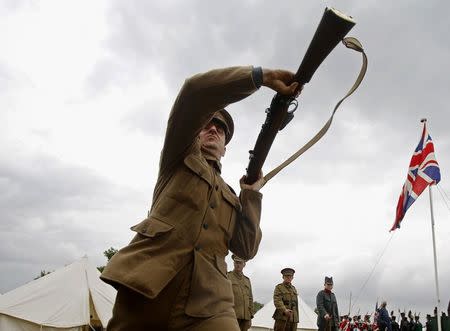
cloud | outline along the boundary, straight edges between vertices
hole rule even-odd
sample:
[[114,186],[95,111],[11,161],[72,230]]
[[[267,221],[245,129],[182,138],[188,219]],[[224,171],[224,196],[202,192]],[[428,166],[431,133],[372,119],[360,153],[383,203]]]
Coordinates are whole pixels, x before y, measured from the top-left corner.
[[[11,110],[2,114],[2,156],[0,163],[0,208],[2,219],[0,268],[6,271],[0,292],[10,289],[37,275],[41,269],[55,269],[86,253],[95,256],[97,264],[105,264],[100,252],[111,246],[124,246],[133,234],[127,229],[145,215],[157,171],[157,162],[171,105],[186,77],[217,67],[248,64],[296,70],[321,17],[325,3],[318,1],[257,2],[232,0],[227,2],[181,1],[126,2],[119,1],[100,3],[93,10],[76,1],[70,10],[86,13],[82,32],[67,10],[53,3],[44,8],[18,7],[8,11],[8,30],[14,35],[0,34],[0,41],[11,49],[0,58],[0,91],[8,96],[0,101],[0,109]],[[366,78],[357,92],[343,103],[328,134],[310,150],[266,185],[263,191],[263,239],[259,253],[247,266],[246,271],[252,279],[255,299],[261,302],[270,301],[274,287],[281,279],[279,270],[288,265],[297,268],[295,283],[305,301],[312,306],[326,274],[334,276],[341,311],[347,311],[351,291],[355,310],[372,311],[377,297],[387,299],[389,308],[410,308],[429,313],[434,305],[433,271],[428,196],[421,196],[409,211],[401,230],[396,233],[380,263],[375,265],[388,240],[396,204],[411,155],[420,137],[422,117],[427,117],[442,171],[442,190],[450,192],[445,180],[450,164],[447,101],[450,46],[445,42],[450,24],[446,15],[450,5],[442,0],[430,4],[403,0],[387,5],[376,1],[327,2],[353,16],[358,23],[350,34],[359,38],[368,53],[369,66]],[[319,68],[299,99],[300,107],[290,125],[277,136],[263,169],[266,173],[310,139],[325,123],[336,101],[346,93],[358,73],[361,57],[339,45]],[[247,165],[249,151],[253,146],[265,117],[264,111],[275,93],[263,87],[246,100],[228,107],[235,120],[235,135],[224,160],[223,176],[235,189]],[[439,194],[434,193],[440,282],[450,278],[448,247],[448,210]],[[449,289],[442,285],[441,296],[444,303],[450,295]],[[55,54],[66,60],[57,63],[47,54]],[[33,22],[35,29],[22,29],[25,23]],[[61,30],[53,30],[54,21],[60,23]]]
[[[10,268],[25,269],[26,273],[17,274],[13,278],[7,273],[2,272],[0,293],[10,289],[13,284],[18,285],[37,276],[41,269],[55,269],[80,257],[87,252],[99,264],[101,252],[112,245],[116,246],[131,236],[128,228],[134,220],[120,220],[127,208],[137,208],[135,201],[143,199],[136,192],[112,183],[89,169],[66,164],[48,155],[39,155],[30,158],[18,157],[2,157],[0,161],[0,181],[2,189],[0,196],[0,213],[2,220],[0,227],[0,264],[3,271]],[[119,227],[119,232],[111,227],[112,223]],[[122,205],[126,201],[130,201],[128,207]]]

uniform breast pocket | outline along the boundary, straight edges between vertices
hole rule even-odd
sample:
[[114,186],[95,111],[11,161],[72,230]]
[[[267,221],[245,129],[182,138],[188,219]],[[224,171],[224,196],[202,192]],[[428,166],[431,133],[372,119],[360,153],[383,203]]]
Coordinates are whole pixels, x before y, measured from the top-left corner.
[[248,295],[246,296],[250,296],[251,290],[250,291],[250,286],[247,284],[246,283],[244,287],[245,289],[245,293]]
[[209,170],[199,161],[192,157],[187,157],[184,163],[179,166],[166,186],[152,209],[152,216],[165,221],[172,222],[175,220],[181,222],[185,221],[185,217],[194,213],[199,213],[203,210],[205,201],[208,199],[208,193],[212,185]]

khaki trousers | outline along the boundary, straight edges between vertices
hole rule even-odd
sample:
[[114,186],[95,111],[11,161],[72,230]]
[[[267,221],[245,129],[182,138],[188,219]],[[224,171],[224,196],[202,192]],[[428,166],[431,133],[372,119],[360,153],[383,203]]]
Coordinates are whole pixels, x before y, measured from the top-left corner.
[[193,265],[190,264],[184,268],[180,272],[158,296],[154,299],[150,299],[138,293],[123,286],[118,289],[116,300],[113,309],[113,315],[107,326],[107,331],[179,331],[183,330],[196,331],[208,331],[212,330],[235,331],[240,331],[235,314],[232,309],[207,318],[202,318],[192,317],[185,314],[185,308],[189,293]]
[[251,320],[239,319],[237,319],[239,326],[240,331],[247,331],[251,326]]
[[284,320],[275,320],[274,329],[274,331],[296,331],[297,329],[297,323],[292,322]]

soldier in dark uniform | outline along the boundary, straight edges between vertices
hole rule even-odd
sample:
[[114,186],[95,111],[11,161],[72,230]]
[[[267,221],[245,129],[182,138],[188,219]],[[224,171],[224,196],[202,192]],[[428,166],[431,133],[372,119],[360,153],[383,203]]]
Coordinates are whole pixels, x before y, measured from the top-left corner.
[[377,322],[379,330],[382,331],[392,331],[391,320],[391,319],[388,312],[386,308],[388,302],[384,301],[383,301],[380,306],[378,314]]
[[409,331],[415,331],[415,324],[414,317],[411,311],[411,309],[408,313],[408,317],[409,319],[408,323]]
[[423,327],[422,323],[420,321],[420,317],[419,315],[415,315],[414,317],[415,321],[414,330],[412,331],[422,331]]
[[333,289],[333,277],[325,277],[324,290],[321,290],[317,295],[316,299],[316,303],[318,311],[317,324],[320,331],[337,331],[339,323],[339,315],[337,302],[336,298],[334,294],[331,290]]
[[400,315],[401,315],[400,326],[400,331],[409,331],[409,325],[405,312],[401,312]]
[[254,314],[253,307],[253,297],[252,292],[251,283],[249,278],[243,274],[243,270],[246,264],[246,261],[233,254],[232,257],[234,264],[234,270],[227,273],[228,277],[232,284],[234,300],[234,309],[239,326],[241,331],[247,331],[251,326],[251,320]]
[[296,289],[292,284],[292,282],[295,270],[291,268],[285,268],[281,270],[283,281],[284,282],[277,285],[274,290],[273,301],[276,309],[272,317],[275,318],[274,331],[295,331],[297,328],[297,323],[299,322],[298,301],[298,293]]
[[392,331],[400,331],[400,327],[397,321],[396,320],[396,316],[393,315],[393,313],[391,313],[391,323]]
[[426,322],[425,327],[426,331],[431,331],[432,327],[431,329],[431,316],[432,315],[428,314],[426,316]]

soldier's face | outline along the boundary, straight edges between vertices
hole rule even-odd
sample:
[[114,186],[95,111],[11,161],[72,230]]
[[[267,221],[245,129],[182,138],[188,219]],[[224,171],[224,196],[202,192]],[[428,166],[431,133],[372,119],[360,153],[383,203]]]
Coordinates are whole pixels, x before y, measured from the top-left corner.
[[291,283],[293,279],[293,275],[283,275],[283,280],[285,283],[289,283],[289,284]]
[[245,267],[245,262],[241,261],[233,261],[234,263],[234,270],[238,272],[242,272],[244,267]]
[[331,283],[325,283],[325,287],[326,289],[331,291],[333,288],[333,284]]
[[224,128],[214,121],[210,121],[201,131],[199,134],[199,138],[201,146],[202,151],[204,151],[212,155],[218,159],[218,160],[225,155],[226,148],[225,145],[225,133]]

